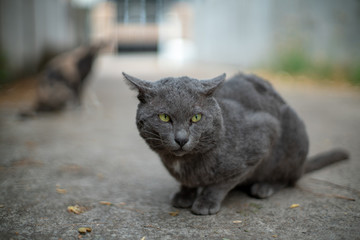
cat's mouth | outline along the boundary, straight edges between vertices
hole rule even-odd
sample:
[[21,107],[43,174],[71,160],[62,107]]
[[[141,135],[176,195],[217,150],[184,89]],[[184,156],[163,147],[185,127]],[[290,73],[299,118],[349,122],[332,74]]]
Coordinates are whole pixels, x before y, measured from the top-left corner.
[[193,141],[191,138],[187,143],[183,145],[177,144],[172,145],[170,149],[169,150],[171,153],[172,154],[178,157],[179,157],[183,156],[192,152],[193,148]]
[[172,153],[176,156],[180,157],[185,155],[187,152],[188,151],[186,151],[181,148],[180,149],[172,151]]

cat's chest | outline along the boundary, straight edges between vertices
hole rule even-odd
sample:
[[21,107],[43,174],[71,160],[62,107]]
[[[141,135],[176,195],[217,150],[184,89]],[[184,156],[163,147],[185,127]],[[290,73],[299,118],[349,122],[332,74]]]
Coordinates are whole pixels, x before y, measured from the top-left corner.
[[172,176],[184,185],[190,187],[195,187],[207,185],[212,183],[215,179],[215,174],[214,168],[210,162],[204,162],[203,159],[196,158],[178,159],[170,159],[172,160],[162,158],[163,163]]
[[174,174],[180,175],[180,176],[184,174],[185,174],[184,171],[184,167],[182,166],[183,164],[181,161],[177,160],[169,164],[169,166],[172,172],[173,170]]

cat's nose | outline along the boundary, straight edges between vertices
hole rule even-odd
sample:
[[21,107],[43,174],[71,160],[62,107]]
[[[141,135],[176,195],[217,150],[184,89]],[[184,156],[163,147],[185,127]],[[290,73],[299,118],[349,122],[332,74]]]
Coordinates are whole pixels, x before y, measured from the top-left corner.
[[189,139],[187,138],[175,138],[175,142],[179,145],[181,146],[179,147],[182,147],[187,143]]
[[181,130],[177,132],[175,136],[175,142],[181,147],[183,147],[189,140],[187,132],[185,130]]

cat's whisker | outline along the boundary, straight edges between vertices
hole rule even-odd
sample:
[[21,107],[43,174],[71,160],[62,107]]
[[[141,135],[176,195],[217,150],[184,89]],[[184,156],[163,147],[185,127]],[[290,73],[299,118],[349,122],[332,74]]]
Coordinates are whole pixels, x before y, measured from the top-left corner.
[[[146,130],[143,130],[144,135],[143,136],[145,140],[150,141],[158,141],[162,143],[158,145],[160,146],[163,146],[164,144],[163,140],[160,135]],[[146,134],[150,135],[149,137],[145,135],[148,135]]]
[[162,144],[158,144],[156,145],[151,145],[151,148],[156,149],[161,149],[165,146]]
[[161,136],[157,133],[151,132],[146,130],[142,130],[142,133],[148,134],[156,137],[160,137]]
[[145,130],[142,130],[142,132],[152,135],[158,137],[160,137],[160,135],[156,133]]
[[162,143],[162,139],[158,138],[154,138],[148,137],[144,139],[147,140],[154,140],[161,141]]

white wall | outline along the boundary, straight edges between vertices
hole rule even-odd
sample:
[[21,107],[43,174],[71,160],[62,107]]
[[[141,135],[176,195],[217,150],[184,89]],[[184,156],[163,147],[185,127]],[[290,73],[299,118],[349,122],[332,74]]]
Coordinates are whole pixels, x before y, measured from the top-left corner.
[[[85,39],[81,35],[85,34],[78,31],[79,27],[79,21],[85,16],[79,16],[77,12],[71,7],[70,1],[62,0],[0,0],[0,47],[5,56],[13,77],[16,77],[18,72],[33,73],[37,71],[37,67],[41,58],[46,51],[50,51],[56,53],[75,46]],[[86,29],[84,25],[81,29]]]
[[290,49],[300,49],[315,59],[332,63],[346,63],[360,61],[360,1],[354,0],[294,0],[288,1],[272,0],[194,0],[195,18],[194,38],[199,60],[236,64],[242,67],[258,66],[270,62],[281,53]]

